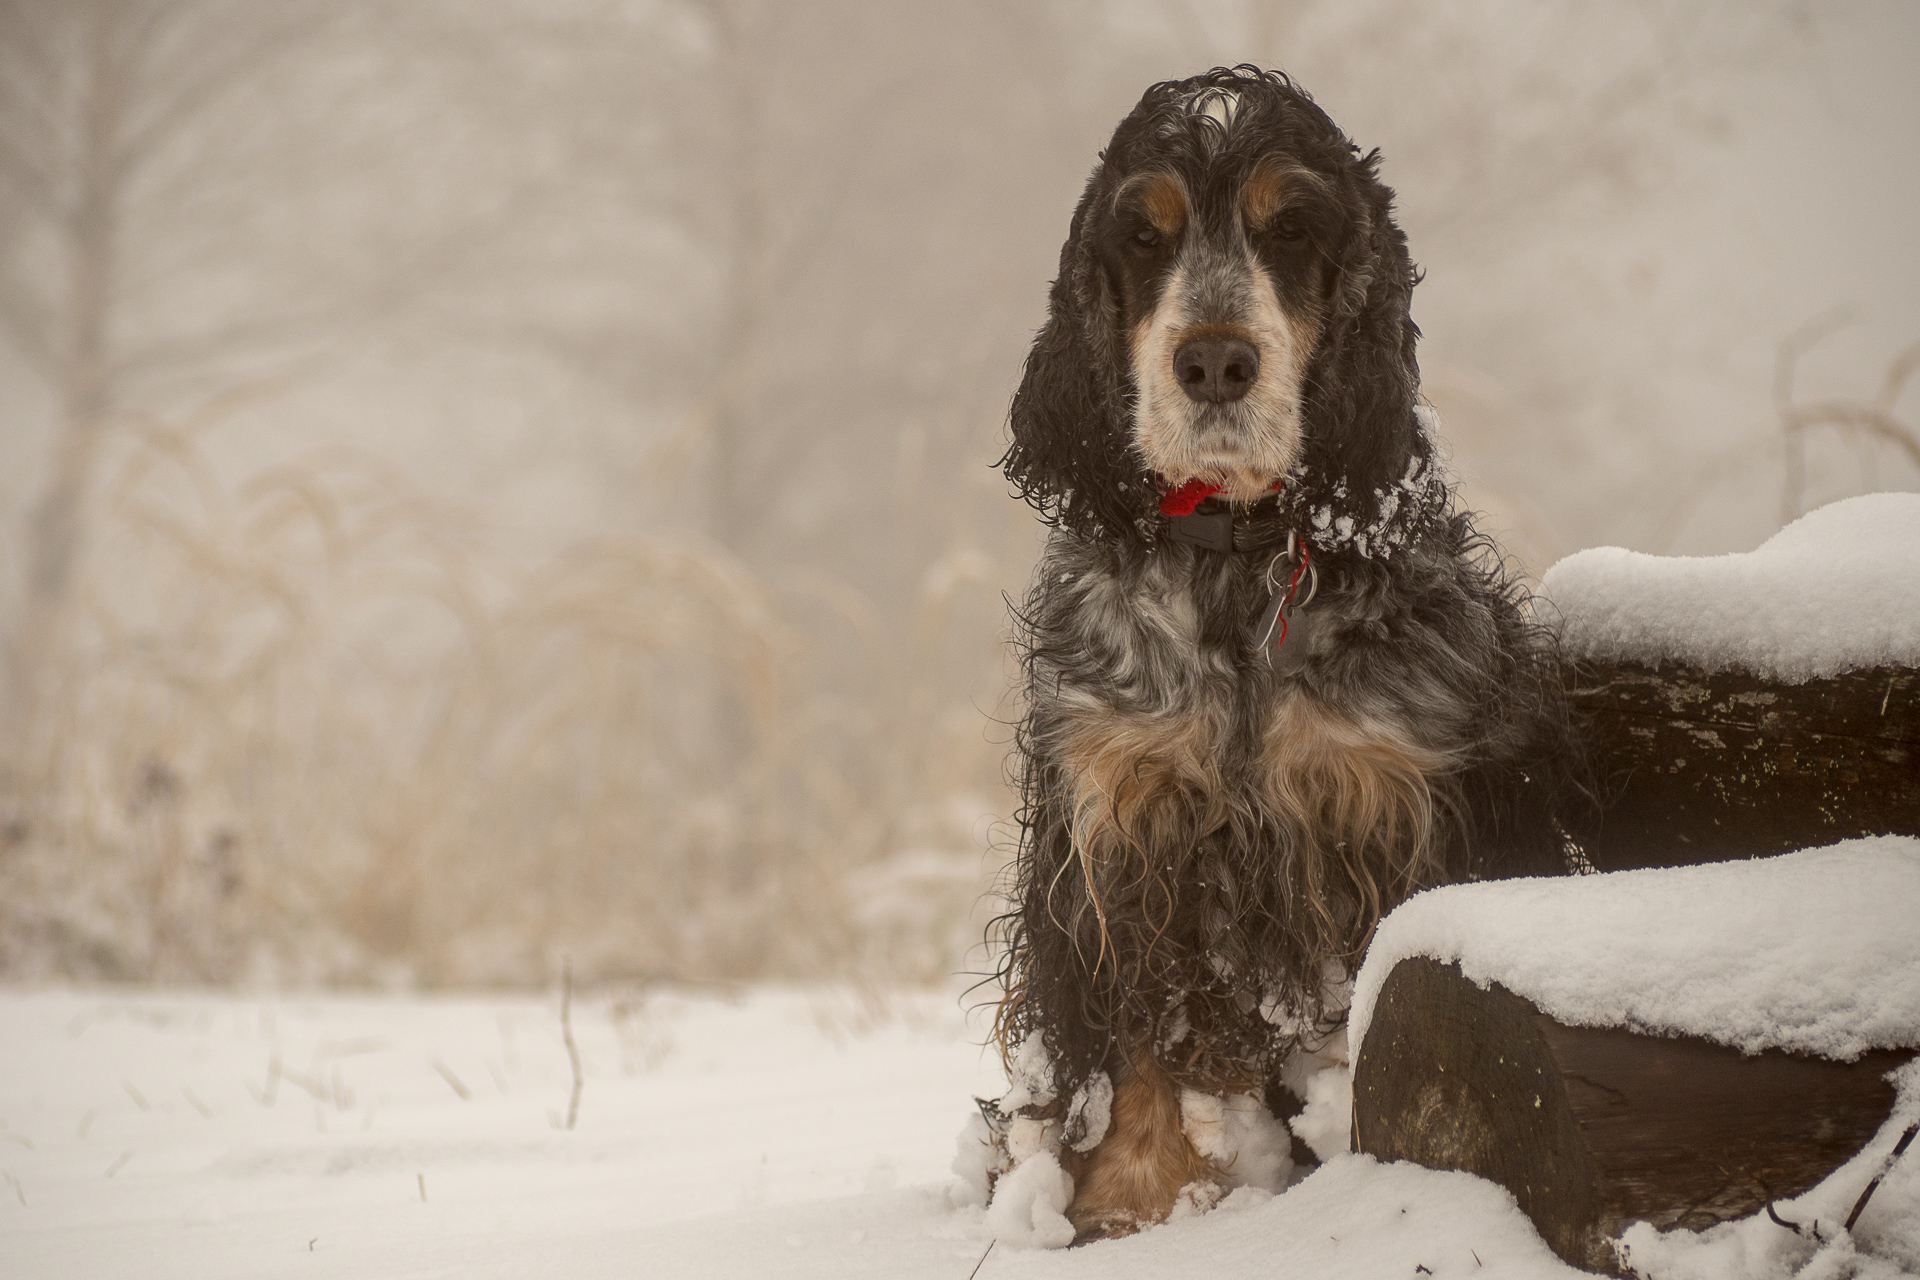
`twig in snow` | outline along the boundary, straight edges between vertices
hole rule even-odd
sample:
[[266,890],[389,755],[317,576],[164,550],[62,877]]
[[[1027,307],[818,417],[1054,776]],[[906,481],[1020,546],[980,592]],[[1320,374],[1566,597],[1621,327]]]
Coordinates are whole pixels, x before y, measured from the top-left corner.
[[423,1203],[427,1201],[424,1178],[424,1173],[417,1173],[417,1181],[420,1199]]
[[1844,1224],[1845,1229],[1851,1230],[1869,1200],[1892,1165],[1908,1148],[1920,1131],[1920,1122],[1916,1122],[1906,1129],[1876,1175],[1868,1184],[1856,1202]]
[[15,1176],[9,1173],[4,1175],[5,1181],[13,1187],[22,1207],[27,1207],[27,1201],[25,1200],[23,1186]]
[[[1802,1233],[1801,1225],[1780,1217],[1774,1209],[1774,1198],[1770,1189],[1765,1180],[1756,1174],[1755,1178],[1767,1200],[1764,1207],[1767,1217],[1775,1224],[1791,1231],[1797,1235]],[[1815,1241],[1824,1241],[1818,1227],[1818,1221],[1815,1217],[1808,1230]],[[1698,1203],[1681,1216],[1683,1220],[1694,1208],[1699,1208]]]
[[108,1178],[112,1178],[130,1159],[133,1153],[130,1149],[126,1149],[109,1167],[104,1174]]
[[436,1057],[428,1059],[429,1065],[440,1074],[463,1101],[467,1101],[471,1099],[470,1091],[442,1060]]
[[978,1273],[981,1267],[997,1241],[991,1239],[986,1249],[983,1253],[973,1269],[969,1274],[968,1280],[973,1280]]
[[149,1105],[147,1101],[137,1088],[129,1081],[123,1079],[123,1087],[142,1112],[149,1110]]
[[85,1138],[97,1114],[95,1110],[89,1109],[83,1116],[76,1130],[76,1137]]
[[567,1131],[574,1131],[583,1084],[582,1063],[571,1029],[570,1012],[572,985],[570,958],[562,955],[562,992],[561,1021],[565,1046],[569,1057],[572,1073],[572,1089],[566,1123]]
[[183,1095],[186,1099],[203,1118],[213,1119],[213,1113],[193,1092],[183,1081],[180,1087]]

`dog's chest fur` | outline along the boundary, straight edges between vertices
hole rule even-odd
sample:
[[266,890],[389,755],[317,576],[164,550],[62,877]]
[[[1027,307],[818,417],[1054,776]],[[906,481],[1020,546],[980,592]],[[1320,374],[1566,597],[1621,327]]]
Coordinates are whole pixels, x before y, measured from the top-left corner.
[[[1123,556],[1071,537],[1055,537],[1042,566],[1031,694],[1034,712],[1058,723],[1059,735],[1048,735],[1067,756],[1086,756],[1089,737],[1126,735],[1138,739],[1126,753],[1142,762],[1188,751],[1217,785],[1260,787],[1274,782],[1273,771],[1316,739],[1322,751],[1342,751],[1342,740],[1394,741],[1407,754],[1444,755],[1443,743],[1468,711],[1447,694],[1442,679],[1422,679],[1422,662],[1441,655],[1392,620],[1406,613],[1404,599],[1430,593],[1433,584],[1390,583],[1384,574],[1354,580],[1345,572],[1329,574],[1312,606],[1292,616],[1285,644],[1293,674],[1283,676],[1258,648],[1254,634],[1268,599],[1269,555],[1221,555],[1167,542],[1145,555]],[[1428,733],[1413,727],[1426,717]]]
[[[1419,664],[1438,655],[1396,619],[1408,616],[1407,597],[1422,595],[1417,573],[1396,585],[1380,573],[1324,580],[1312,619],[1286,642],[1307,646],[1306,663],[1293,677],[1271,671],[1252,635],[1266,599],[1267,557],[1226,556],[1169,544],[1132,558],[1063,534],[1050,547],[1035,594],[1029,745],[1052,773],[1057,822],[1086,891],[1083,952],[1097,971],[1104,956],[1148,1004],[1191,990],[1195,972],[1176,958],[1184,953],[1252,1000],[1264,1000],[1272,964],[1345,957],[1380,908],[1430,878],[1434,782],[1455,763],[1444,732],[1466,713]],[[1280,919],[1304,954],[1286,958],[1250,940],[1250,922]],[[1420,702],[1443,712],[1416,728]],[[1171,963],[1164,990],[1149,977],[1164,961]]]

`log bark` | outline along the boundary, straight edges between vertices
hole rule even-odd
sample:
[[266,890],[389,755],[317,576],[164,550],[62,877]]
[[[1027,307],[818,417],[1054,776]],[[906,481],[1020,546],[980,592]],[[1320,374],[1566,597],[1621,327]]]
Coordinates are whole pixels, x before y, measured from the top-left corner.
[[1861,1148],[1891,1114],[1895,1092],[1884,1076],[1912,1055],[1909,1051],[1869,1053],[1851,1064],[1780,1052],[1750,1055],[1703,1040],[1564,1026],[1498,984],[1482,990],[1451,965],[1415,958],[1399,963],[1387,979],[1354,1068],[1354,1146],[1369,1155],[1476,1173],[1509,1188],[1555,1253],[1573,1265],[1619,1275],[1611,1242],[1633,1221],[1695,1229],[1751,1213],[1810,1188]]
[[1602,790],[1599,816],[1574,835],[1597,870],[1692,864],[1781,853],[1869,834],[1920,834],[1920,673],[1908,668],[1874,668],[1790,686],[1737,671],[1710,673],[1679,664],[1587,663],[1574,668],[1568,693],[1584,721],[1584,739]]

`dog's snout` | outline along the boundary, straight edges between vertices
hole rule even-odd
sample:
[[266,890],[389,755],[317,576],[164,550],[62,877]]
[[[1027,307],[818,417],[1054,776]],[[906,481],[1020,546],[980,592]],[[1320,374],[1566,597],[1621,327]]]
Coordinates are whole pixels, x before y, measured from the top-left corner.
[[1239,338],[1211,336],[1187,341],[1174,353],[1175,378],[1188,398],[1205,403],[1226,403],[1245,397],[1259,373],[1259,353],[1252,344]]

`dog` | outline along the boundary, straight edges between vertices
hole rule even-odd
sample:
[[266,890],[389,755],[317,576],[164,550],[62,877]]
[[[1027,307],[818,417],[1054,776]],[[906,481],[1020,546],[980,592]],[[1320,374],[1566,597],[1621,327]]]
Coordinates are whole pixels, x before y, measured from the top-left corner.
[[1115,131],[1075,210],[1048,309],[1011,407],[1011,444],[998,466],[1052,529],[1030,592],[1015,614],[1026,704],[1015,742],[1019,844],[1001,921],[997,1037],[1016,1088],[984,1110],[1001,1171],[1043,1146],[1074,1184],[1067,1214],[1079,1239],[1125,1234],[1160,1220],[1232,1174],[1192,1140],[1192,1098],[1253,1099],[1276,1116],[1300,1109],[1279,1083],[1287,1056],[1340,1026],[1341,994],[1382,914],[1411,893],[1442,881],[1569,869],[1559,809],[1578,770],[1554,643],[1496,548],[1456,506],[1420,392],[1410,297],[1418,278],[1375,152],[1365,154],[1285,75],[1242,65],[1152,86]]

